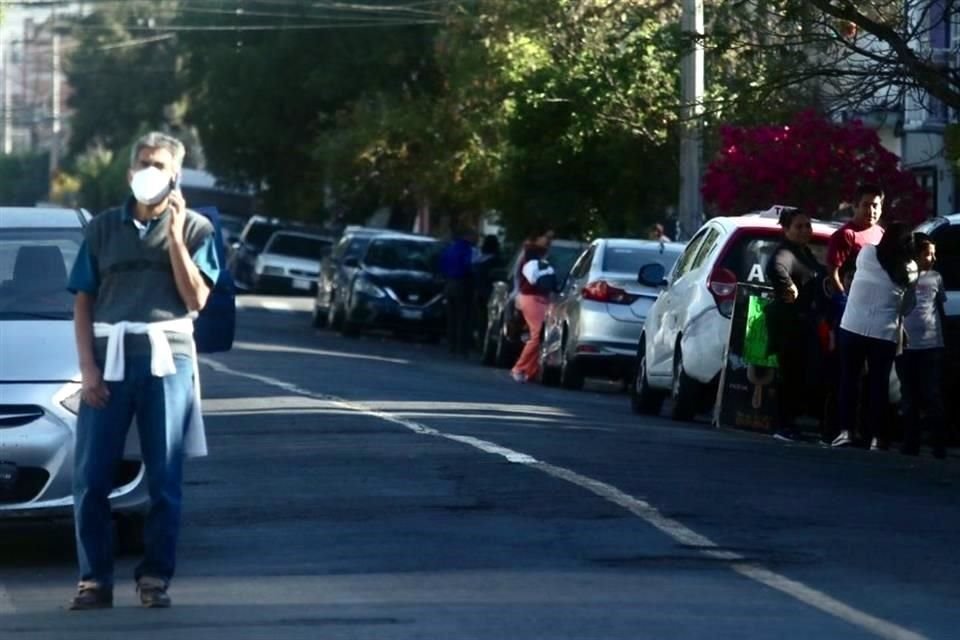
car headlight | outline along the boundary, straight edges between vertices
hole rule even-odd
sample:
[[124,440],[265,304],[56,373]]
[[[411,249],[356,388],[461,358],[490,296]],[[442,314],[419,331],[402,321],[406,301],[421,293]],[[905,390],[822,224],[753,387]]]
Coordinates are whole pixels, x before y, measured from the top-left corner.
[[356,278],[354,285],[354,289],[356,293],[360,293],[375,298],[382,298],[386,296],[386,294],[383,289],[363,278]]
[[81,401],[81,395],[82,387],[80,383],[70,382],[63,386],[53,397],[53,401],[57,403],[72,414],[78,415]]
[[81,401],[81,390],[78,390],[61,400],[60,404],[74,415],[78,415]]
[[283,268],[266,264],[266,262],[261,255],[254,261],[254,271],[256,275],[284,275],[285,273]]

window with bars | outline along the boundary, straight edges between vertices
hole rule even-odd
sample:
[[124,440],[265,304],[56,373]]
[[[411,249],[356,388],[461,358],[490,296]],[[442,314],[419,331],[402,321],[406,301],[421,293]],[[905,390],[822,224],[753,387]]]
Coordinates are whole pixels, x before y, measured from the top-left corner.
[[[947,0],[930,0],[930,6],[926,16],[929,22],[928,35],[929,46],[934,53],[935,59],[943,68],[946,73],[954,63],[951,49],[953,31],[951,10],[952,0],[949,5]],[[950,119],[950,110],[940,99],[927,95],[925,107],[928,113],[927,121],[935,123],[947,123]]]

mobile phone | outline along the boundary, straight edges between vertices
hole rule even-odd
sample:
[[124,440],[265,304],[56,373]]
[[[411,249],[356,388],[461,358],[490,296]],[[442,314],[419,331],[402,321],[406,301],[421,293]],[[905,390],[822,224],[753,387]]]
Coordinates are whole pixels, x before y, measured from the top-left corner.
[[170,191],[180,191],[181,175],[182,174],[178,173],[172,177],[170,183]]

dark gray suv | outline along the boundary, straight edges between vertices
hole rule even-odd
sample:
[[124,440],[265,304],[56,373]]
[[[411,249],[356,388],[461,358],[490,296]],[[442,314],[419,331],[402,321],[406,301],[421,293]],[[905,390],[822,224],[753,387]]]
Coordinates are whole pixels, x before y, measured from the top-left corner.
[[328,325],[334,329],[340,329],[343,315],[342,302],[342,292],[348,291],[348,287],[372,238],[390,230],[359,227],[347,229],[329,253],[321,262],[312,319],[313,326],[320,328]]

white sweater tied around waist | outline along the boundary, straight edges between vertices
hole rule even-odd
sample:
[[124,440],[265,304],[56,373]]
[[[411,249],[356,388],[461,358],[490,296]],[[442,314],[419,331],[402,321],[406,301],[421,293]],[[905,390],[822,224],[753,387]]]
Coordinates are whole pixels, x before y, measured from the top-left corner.
[[[193,364],[193,385],[194,395],[190,417],[183,439],[184,454],[188,457],[202,457],[208,454],[202,413],[198,363],[196,347],[192,337],[194,329],[193,321],[195,313],[188,316],[171,320],[148,323],[122,321],[115,323],[94,323],[93,328],[95,337],[107,339],[103,379],[111,382],[122,381],[125,377],[125,339],[126,334],[147,335],[151,346],[151,374],[159,378],[177,373],[173,355],[166,332],[190,335],[191,353]],[[124,450],[124,459],[140,458],[139,430],[130,428]],[[169,431],[166,435],[169,445],[172,435]]]

